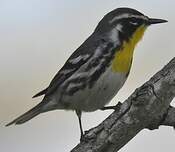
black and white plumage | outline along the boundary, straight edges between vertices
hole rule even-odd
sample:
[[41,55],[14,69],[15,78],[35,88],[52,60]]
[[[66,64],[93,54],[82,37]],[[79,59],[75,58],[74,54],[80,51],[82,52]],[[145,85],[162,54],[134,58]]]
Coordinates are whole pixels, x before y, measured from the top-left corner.
[[[127,8],[118,8],[109,13],[100,21],[95,30],[89,38],[71,55],[64,65],[60,70],[55,76],[48,87],[37,94],[33,97],[37,97],[41,95],[44,95],[42,102],[21,116],[6,125],[8,126],[12,124],[21,124],[27,121],[41,113],[46,112],[52,110],[60,109],[75,110],[78,116],[80,124],[81,136],[83,133],[81,123],[81,112],[84,111],[88,112],[103,108],[117,93],[123,85],[126,80],[131,66],[132,58],[132,52],[130,55],[128,60],[128,54],[126,57],[123,53],[127,43],[127,51],[133,51],[135,46],[138,41],[130,41],[135,38],[132,37],[140,27],[144,26],[148,26],[152,24],[167,22],[165,20],[157,19],[152,19],[133,9]],[[116,63],[120,60],[120,66],[125,66],[125,59],[129,61],[126,63],[129,64],[127,70],[123,71],[114,71],[112,66],[113,66],[114,59]],[[122,54],[120,58],[115,57],[120,54]],[[124,58],[121,61],[121,57]]]
[[[92,91],[94,95],[97,91],[93,90],[93,87],[97,81],[110,65],[112,59],[115,53],[115,51],[119,45],[114,43],[106,36],[99,36],[94,33],[71,55],[62,68],[58,72],[53,79],[48,87],[37,94],[33,97],[37,97],[41,95],[45,95],[42,102],[32,109],[23,115],[23,116],[16,119],[7,125],[8,126],[14,123],[17,124],[21,124],[27,121],[40,113],[52,110],[59,109],[64,109],[81,110],[81,107],[85,107],[83,111],[93,111],[97,109],[102,108],[104,104],[97,108],[98,107],[92,105],[93,109],[89,108],[85,105],[81,103],[87,103],[84,102]],[[80,107],[75,108],[78,104]],[[85,92],[88,91],[89,93]],[[80,99],[81,96],[81,101]]]
[[[98,106],[93,106],[95,102],[89,102],[93,104],[91,105],[88,103],[86,106],[87,98],[93,94],[96,96],[97,91],[104,86],[100,85],[98,84],[102,82],[102,78],[108,70],[106,69],[110,68],[111,63],[113,56],[114,58],[115,51],[119,45],[114,43],[106,37],[101,37],[93,38],[97,35],[91,35],[91,37],[77,49],[67,61],[61,70],[59,71],[51,82],[48,88],[44,90],[45,95],[44,100],[53,100],[47,105],[46,103],[45,109],[51,109],[49,110],[58,109],[72,109],[87,111],[93,111],[97,109],[102,108],[104,104]],[[94,96],[88,99],[93,101]],[[98,86],[98,90],[97,89],[96,86]],[[91,107],[89,109],[88,105]],[[91,50],[88,49],[91,48]],[[78,53],[81,52],[81,54]],[[101,97],[101,95],[98,96]]]

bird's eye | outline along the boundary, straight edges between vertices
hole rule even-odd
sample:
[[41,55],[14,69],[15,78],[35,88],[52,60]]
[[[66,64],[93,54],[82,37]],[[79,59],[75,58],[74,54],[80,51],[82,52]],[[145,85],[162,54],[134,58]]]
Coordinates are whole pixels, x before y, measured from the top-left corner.
[[135,26],[139,25],[138,24],[138,22],[132,21],[129,22],[129,23]]
[[135,26],[137,26],[139,24],[137,19],[135,18],[131,18],[129,22],[131,24]]

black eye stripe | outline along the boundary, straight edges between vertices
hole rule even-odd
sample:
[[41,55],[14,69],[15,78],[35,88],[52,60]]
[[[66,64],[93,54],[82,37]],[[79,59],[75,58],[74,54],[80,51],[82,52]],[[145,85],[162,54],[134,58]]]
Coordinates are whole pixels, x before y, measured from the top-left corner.
[[143,21],[143,20],[139,18],[135,18],[133,17],[129,19],[129,21],[134,22],[135,22],[139,23]]
[[137,18],[131,17],[133,18],[131,18],[128,20],[130,24],[135,25],[135,26],[143,24],[143,19]]
[[140,19],[133,17],[127,19],[134,21],[138,21]]

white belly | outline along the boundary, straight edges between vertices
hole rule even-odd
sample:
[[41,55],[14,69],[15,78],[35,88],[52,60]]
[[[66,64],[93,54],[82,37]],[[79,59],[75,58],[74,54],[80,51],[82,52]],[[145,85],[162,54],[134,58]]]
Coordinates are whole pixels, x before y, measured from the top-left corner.
[[84,111],[94,111],[103,107],[108,103],[110,102],[112,98],[116,95],[119,90],[123,85],[126,80],[126,74],[122,73],[115,73],[111,71],[111,67],[109,67],[106,71],[98,80],[91,89],[87,88],[82,90],[82,91],[77,92],[77,93],[68,99],[70,104],[70,109],[78,109]]

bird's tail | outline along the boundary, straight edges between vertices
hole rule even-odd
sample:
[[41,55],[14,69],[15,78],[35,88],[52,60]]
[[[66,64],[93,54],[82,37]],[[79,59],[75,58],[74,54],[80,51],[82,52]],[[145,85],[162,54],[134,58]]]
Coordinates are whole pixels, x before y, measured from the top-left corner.
[[33,108],[17,118],[11,122],[6,125],[7,126],[9,126],[13,124],[22,124],[36,116],[42,112],[43,104],[43,102],[40,103]]

